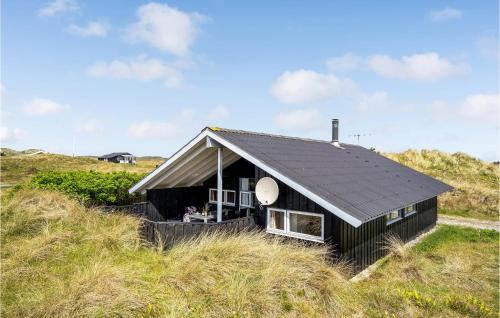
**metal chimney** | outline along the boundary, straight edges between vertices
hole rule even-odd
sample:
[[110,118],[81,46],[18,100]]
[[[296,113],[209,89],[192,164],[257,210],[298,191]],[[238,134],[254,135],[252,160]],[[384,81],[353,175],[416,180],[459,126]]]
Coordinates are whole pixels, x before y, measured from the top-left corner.
[[337,119],[332,119],[332,139],[331,144],[336,147],[342,149],[344,148],[340,146],[339,139],[339,120]]
[[332,119],[332,143],[338,143],[339,141],[338,133],[339,125],[339,120],[337,119]]

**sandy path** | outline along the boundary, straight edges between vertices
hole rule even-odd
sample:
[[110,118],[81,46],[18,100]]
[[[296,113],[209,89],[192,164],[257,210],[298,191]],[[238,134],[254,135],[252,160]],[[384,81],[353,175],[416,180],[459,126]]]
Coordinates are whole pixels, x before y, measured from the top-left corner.
[[482,220],[450,216],[439,215],[437,223],[439,224],[443,224],[472,227],[479,229],[493,229],[499,231],[500,227],[500,222],[498,221]]

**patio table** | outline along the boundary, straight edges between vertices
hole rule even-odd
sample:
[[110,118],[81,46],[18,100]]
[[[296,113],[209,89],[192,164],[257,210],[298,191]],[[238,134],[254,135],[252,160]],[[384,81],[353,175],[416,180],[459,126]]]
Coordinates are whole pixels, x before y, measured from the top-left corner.
[[216,218],[215,215],[207,215],[205,216],[201,214],[192,214],[188,216],[190,217],[188,218],[193,219],[203,220],[205,222],[203,223],[208,223],[209,220],[214,220]]

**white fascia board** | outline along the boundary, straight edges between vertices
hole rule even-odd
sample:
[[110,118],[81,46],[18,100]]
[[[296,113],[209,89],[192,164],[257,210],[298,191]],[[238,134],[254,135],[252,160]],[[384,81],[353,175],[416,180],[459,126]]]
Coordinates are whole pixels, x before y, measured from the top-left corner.
[[208,129],[204,129],[204,130],[173,155],[166,161],[156,169],[128,190],[130,194],[138,191],[143,191],[146,187],[150,181],[151,181],[162,172],[169,166],[202,140],[207,136]]
[[238,154],[238,155],[264,170],[284,183],[321,206],[348,223],[357,228],[362,224],[362,222],[329,202],[310,191],[301,185],[294,181],[262,162],[245,151],[224,139],[211,131],[207,130],[207,135],[217,141],[225,147]]

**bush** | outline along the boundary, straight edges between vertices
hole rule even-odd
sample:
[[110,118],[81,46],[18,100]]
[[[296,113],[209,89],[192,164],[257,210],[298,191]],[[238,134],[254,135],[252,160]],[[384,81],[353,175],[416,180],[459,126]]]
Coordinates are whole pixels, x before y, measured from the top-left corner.
[[39,173],[31,180],[31,184],[37,188],[43,189],[60,191],[82,201],[87,204],[96,205],[121,205],[136,202],[141,198],[141,194],[129,194],[128,189],[140,180],[143,176],[135,173],[121,172],[104,173],[92,171],[49,171]]

